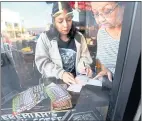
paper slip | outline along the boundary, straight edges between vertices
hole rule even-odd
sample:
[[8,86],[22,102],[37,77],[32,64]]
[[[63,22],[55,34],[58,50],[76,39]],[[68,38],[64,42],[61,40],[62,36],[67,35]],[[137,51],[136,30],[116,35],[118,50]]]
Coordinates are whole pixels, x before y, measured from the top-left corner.
[[102,87],[102,81],[98,80],[95,80],[91,79],[85,84],[87,85],[91,85],[98,86]]
[[78,79],[79,84],[84,85],[91,85],[98,86],[102,86],[102,81],[100,80],[96,80],[92,79],[87,76],[83,75],[78,75],[76,78],[77,81]]
[[82,88],[82,86],[89,85],[99,86],[102,87],[102,81],[100,80],[95,80],[88,77],[84,75],[79,75],[76,77],[76,81],[77,80],[79,84],[73,84],[69,86],[67,90],[70,91],[76,92],[80,92]]
[[70,91],[76,92],[80,92],[82,88],[82,85],[76,84],[72,84],[74,85],[70,85],[67,90]]

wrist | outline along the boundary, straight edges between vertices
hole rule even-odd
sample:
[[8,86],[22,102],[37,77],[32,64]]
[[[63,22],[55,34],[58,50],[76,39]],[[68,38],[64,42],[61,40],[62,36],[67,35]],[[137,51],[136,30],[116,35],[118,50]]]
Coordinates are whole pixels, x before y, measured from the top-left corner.
[[59,79],[63,79],[63,75],[65,72],[65,70],[61,70],[59,74]]

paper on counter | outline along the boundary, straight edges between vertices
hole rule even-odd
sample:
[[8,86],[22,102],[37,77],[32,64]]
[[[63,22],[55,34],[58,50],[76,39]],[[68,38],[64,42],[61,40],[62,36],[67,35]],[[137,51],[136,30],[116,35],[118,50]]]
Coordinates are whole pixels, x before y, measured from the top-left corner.
[[100,80],[95,80],[88,77],[84,75],[79,75],[75,78],[78,80],[79,80],[79,84],[73,84],[69,86],[67,90],[70,91],[76,92],[80,92],[82,88],[82,86],[89,85],[98,86],[102,87],[102,81]]
[[102,81],[101,80],[97,80],[93,79],[90,78],[85,75],[78,75],[76,78],[76,80],[79,80],[78,82],[80,83],[78,84],[85,85],[91,85],[98,86],[102,86]]
[[91,79],[85,84],[87,85],[91,85],[98,86],[102,87],[102,81],[101,80],[97,80]]
[[67,90],[69,91],[76,92],[80,92],[82,88],[82,85],[77,84],[73,84],[69,86]]

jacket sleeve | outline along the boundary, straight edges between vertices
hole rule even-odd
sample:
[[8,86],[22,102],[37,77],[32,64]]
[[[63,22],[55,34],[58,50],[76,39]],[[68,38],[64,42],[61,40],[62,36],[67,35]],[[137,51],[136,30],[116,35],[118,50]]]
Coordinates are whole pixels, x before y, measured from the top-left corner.
[[45,76],[46,78],[51,77],[56,77],[58,79],[62,79],[63,72],[64,72],[63,68],[62,68],[56,64],[54,63],[53,62],[50,56],[49,51],[49,46],[47,45],[50,45],[49,39],[47,37],[44,33],[42,33],[39,38],[36,45],[35,57],[35,61],[37,68],[41,74]]
[[90,53],[88,49],[86,41],[83,35],[81,33],[81,50],[79,62],[77,68],[78,72],[80,72],[83,67],[84,69],[84,66],[83,61],[85,64],[85,66],[90,67],[90,65],[91,65],[93,61],[91,57]]

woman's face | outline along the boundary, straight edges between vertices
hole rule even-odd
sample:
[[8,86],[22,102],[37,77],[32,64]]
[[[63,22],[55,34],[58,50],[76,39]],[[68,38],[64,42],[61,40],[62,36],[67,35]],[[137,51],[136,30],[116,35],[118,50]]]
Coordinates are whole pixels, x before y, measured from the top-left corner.
[[115,2],[91,2],[92,11],[97,23],[102,27],[107,28],[113,27],[121,25],[122,20],[123,16],[123,11],[121,7]]
[[71,28],[72,24],[72,17],[73,17],[71,13],[70,15],[66,13],[68,12],[65,10],[63,10],[63,11],[59,16],[55,17],[55,24],[56,28],[59,32],[59,33],[63,35],[67,35],[69,32]]

